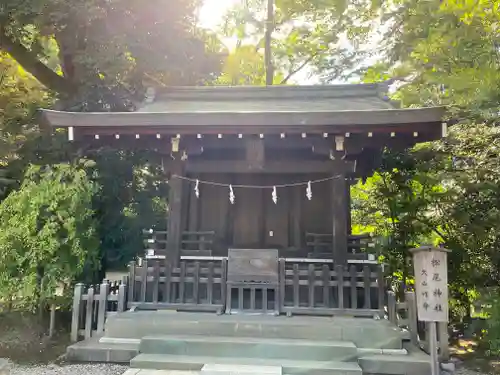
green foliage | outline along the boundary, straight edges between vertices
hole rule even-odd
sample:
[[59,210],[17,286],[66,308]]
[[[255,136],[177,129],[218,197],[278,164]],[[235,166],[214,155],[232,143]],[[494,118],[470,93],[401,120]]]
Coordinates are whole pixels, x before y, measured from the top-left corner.
[[105,2],[101,1],[15,0],[4,0],[0,6],[0,49],[7,52],[49,89],[58,93],[67,100],[65,105],[75,110],[127,110],[133,107],[135,102],[142,99],[143,83],[178,84],[190,85],[202,82],[219,69],[220,59],[216,51],[210,51],[204,46],[208,36],[196,30],[194,23],[195,13],[198,4],[196,0],[161,0],[147,1],[126,0]]
[[99,267],[98,256],[99,241],[96,236],[96,225],[91,207],[93,195],[98,191],[96,185],[90,181],[84,170],[80,166],[62,165],[56,165],[49,167],[30,166],[20,190],[10,194],[0,205],[0,299],[23,304],[32,309],[43,305],[43,301],[53,296],[58,285],[69,286],[76,280],[82,277],[85,270],[89,275]]
[[38,126],[34,124],[34,119],[36,111],[40,106],[47,106],[51,104],[51,97],[41,84],[28,73],[14,60],[9,55],[0,52],[0,166],[4,166],[10,161],[18,157],[17,152],[24,143],[38,134]]
[[96,162],[87,171],[92,177],[93,181],[101,187],[99,193],[93,197],[93,207],[98,221],[97,232],[100,239],[100,247],[102,266],[102,271],[110,270],[122,270],[126,268],[127,263],[143,253],[144,249],[142,230],[149,228],[158,228],[166,231],[166,199],[168,191],[161,169],[161,165],[158,155],[152,152],[145,151],[125,152],[106,148],[87,156]]
[[[347,6],[348,2],[341,0],[313,1],[302,1],[276,0],[274,4],[274,19],[271,23],[272,33],[271,45],[273,70],[276,76],[273,81],[277,84],[286,84],[293,81],[299,74],[303,77],[310,77],[314,75],[327,76],[329,80],[347,76],[354,65],[365,56],[357,53],[342,41],[342,36],[346,30],[351,30],[356,21],[356,17]],[[262,56],[265,43],[265,33],[267,21],[267,0],[255,0],[242,2],[231,9],[226,16],[220,32],[224,37],[236,39],[237,43],[235,55],[240,59],[244,52],[249,62],[255,62],[257,56]],[[263,80],[259,78],[254,84],[258,84]],[[352,17],[346,17],[349,12]]]

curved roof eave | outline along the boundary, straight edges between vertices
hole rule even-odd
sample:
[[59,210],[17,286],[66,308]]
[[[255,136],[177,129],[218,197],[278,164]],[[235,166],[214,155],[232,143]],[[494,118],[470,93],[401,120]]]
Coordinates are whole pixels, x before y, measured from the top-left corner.
[[445,107],[428,107],[424,108],[388,109],[354,110],[319,111],[311,112],[301,110],[293,111],[272,111],[264,112],[260,111],[202,112],[69,112],[50,110],[41,110],[43,122],[53,127],[175,127],[184,126],[188,127],[233,126],[307,126],[342,126],[399,125],[419,123],[431,123],[442,122],[445,114]]

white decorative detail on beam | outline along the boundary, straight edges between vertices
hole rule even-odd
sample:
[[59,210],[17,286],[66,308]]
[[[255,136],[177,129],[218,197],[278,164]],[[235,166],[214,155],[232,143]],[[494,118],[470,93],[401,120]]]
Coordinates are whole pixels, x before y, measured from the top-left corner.
[[241,139],[243,138],[243,134],[238,134],[238,138]]
[[442,137],[444,138],[448,136],[448,124],[445,122],[443,122],[442,125]]
[[418,132],[414,132],[413,135],[414,137],[418,137],[419,133]]
[[178,152],[179,150],[179,145],[180,139],[178,138],[172,138],[171,140],[172,148],[172,152]]
[[344,149],[344,137],[342,136],[335,136],[336,151],[343,151]]
[[345,132],[345,137],[348,138],[350,137],[350,133],[348,131],[346,134]]
[[74,127],[69,127],[68,130],[68,140],[70,141],[74,141]]
[[156,138],[159,139],[161,138],[161,134],[156,134]]
[[96,135],[94,136],[97,141],[99,138],[100,138],[98,134],[94,134]]
[[281,138],[285,138],[285,133],[281,133],[280,136]]
[[307,136],[307,134],[306,133],[302,133],[302,138],[306,138]]
[[371,132],[369,132],[368,134],[368,138],[369,136],[370,138],[373,137],[373,133]]
[[392,138],[396,136],[396,133],[395,132],[391,132],[390,135]]
[[221,139],[222,138],[222,134],[218,134],[218,138]]
[[197,139],[201,139],[202,137],[202,135],[201,134],[197,134]]
[[259,134],[259,136],[262,140],[264,138],[264,134]]
[[326,138],[328,138],[328,133],[323,133],[323,137]]
[[118,134],[116,134],[115,137],[116,139],[120,139],[120,135]]
[[136,134],[135,137],[136,139],[140,139],[140,134]]

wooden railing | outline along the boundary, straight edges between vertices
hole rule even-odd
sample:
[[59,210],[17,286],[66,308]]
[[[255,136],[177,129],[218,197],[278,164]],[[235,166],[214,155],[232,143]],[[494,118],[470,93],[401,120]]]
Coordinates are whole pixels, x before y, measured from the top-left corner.
[[75,285],[72,313],[71,339],[74,343],[81,337],[87,339],[91,337],[95,334],[101,334],[104,330],[104,324],[107,317],[118,312],[123,312],[126,308],[126,290],[127,280],[125,279],[121,282],[115,282],[111,283],[105,280],[99,285],[86,287],[82,284]]
[[382,265],[352,265],[348,267],[341,265],[326,264],[321,260],[305,259],[300,262],[280,259],[280,285],[281,311],[289,315],[293,314],[369,316],[384,316],[385,285]]
[[134,262],[130,262],[129,269],[128,308],[149,309],[168,309],[223,312],[225,302],[227,266],[227,258],[205,257],[193,257],[193,260],[181,260],[178,267],[171,267],[167,261],[157,260],[144,260],[140,267]]
[[[212,256],[213,244],[215,233],[214,231],[196,231],[198,232],[183,231],[181,238],[181,255],[188,256]],[[158,231],[151,229],[143,230],[144,239],[144,243],[147,253],[150,249],[152,254],[155,254],[157,258],[165,258],[167,253],[167,231]]]
[[[329,259],[279,258],[279,283],[275,285],[236,285],[237,299],[233,301],[229,292],[231,288],[227,280],[227,257],[210,257],[184,256],[175,268],[169,264],[167,260],[144,260],[140,265],[132,261],[129,266],[129,274],[122,282],[112,283],[105,281],[100,285],[85,287],[80,283],[75,287],[71,339],[76,342],[80,337],[87,338],[103,332],[105,319],[113,314],[130,309],[150,310],[171,309],[182,311],[203,311],[220,313],[231,312],[231,302],[236,303],[238,310],[246,310],[255,312],[292,315],[296,314],[317,315],[379,316],[384,318],[385,296],[385,285],[382,265],[363,262],[347,266],[336,265]],[[391,320],[397,319],[400,325],[411,325],[412,320],[401,312],[410,310],[408,301],[395,303],[395,299],[389,299],[388,315]],[[415,332],[413,325],[410,329]]]
[[[332,234],[306,233],[306,245],[310,252],[309,258],[324,258],[331,257],[332,251]],[[374,248],[375,244],[373,237],[369,234],[364,234],[360,235],[348,235],[348,258],[355,259],[361,259],[367,257],[366,253],[368,253],[370,249]]]
[[[389,291],[387,307],[388,319],[399,327],[407,330],[409,334],[409,339],[413,344],[418,346],[429,354],[429,340],[430,328],[427,322],[418,322],[415,292],[404,292],[404,300],[398,300],[394,292]],[[448,360],[450,355],[449,348],[449,343],[448,326],[446,322],[440,322],[437,324],[438,346],[438,352],[441,359]]]

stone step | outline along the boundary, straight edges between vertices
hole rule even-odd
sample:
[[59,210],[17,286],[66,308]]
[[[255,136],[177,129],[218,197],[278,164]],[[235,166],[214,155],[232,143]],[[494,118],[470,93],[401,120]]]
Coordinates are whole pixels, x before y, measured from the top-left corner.
[[403,375],[426,375],[431,373],[430,356],[422,352],[418,351],[407,355],[390,355],[385,354],[363,355],[357,361],[365,374]]
[[307,317],[295,316],[291,317],[227,315],[218,316],[214,314],[192,313],[184,313],[172,311],[137,311],[118,314],[107,319],[105,336],[112,338],[140,338],[151,335],[186,335],[267,338],[319,340],[326,341],[346,341],[353,342],[358,348],[377,348],[398,349],[402,348],[402,331],[386,320],[377,320],[366,318],[316,317]]
[[348,361],[357,359],[357,348],[352,342],[338,341],[301,340],[235,337],[168,335],[163,336],[149,336],[142,338],[139,352],[149,354],[158,354],[181,355],[212,357],[229,357],[275,359],[297,359],[309,361]]
[[262,375],[282,375],[282,366],[265,366],[235,365],[227,364],[223,365],[217,364],[205,364],[201,370],[200,375],[253,375],[257,374]]
[[362,375],[362,371],[358,364],[353,362],[313,361],[288,360],[278,359],[235,358],[190,356],[153,354],[140,354],[131,360],[130,365],[133,368],[144,369],[167,370],[201,371],[205,364],[231,365],[252,366],[281,366],[283,374],[290,375]]
[[103,343],[99,342],[99,336],[73,344],[68,347],[66,353],[66,360],[74,362],[102,362],[123,363],[127,363],[139,353],[139,343],[135,344],[131,343]]

